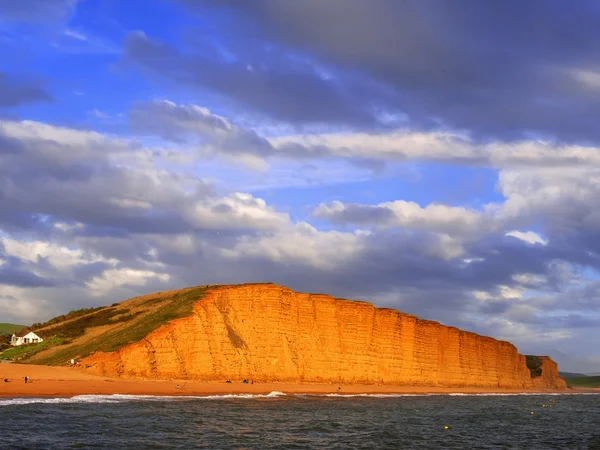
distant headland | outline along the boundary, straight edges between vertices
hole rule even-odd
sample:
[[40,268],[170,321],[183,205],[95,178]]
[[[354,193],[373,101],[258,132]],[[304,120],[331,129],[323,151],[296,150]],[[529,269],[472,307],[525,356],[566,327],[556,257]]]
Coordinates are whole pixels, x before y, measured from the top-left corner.
[[141,296],[105,307],[75,311],[31,328],[44,342],[15,349],[17,362],[46,365],[67,365],[76,360],[82,372],[105,377],[210,381],[247,379],[262,383],[324,383],[393,385],[418,387],[504,389],[559,389],[567,387],[555,364],[549,357],[520,355],[512,344],[412,316],[395,310],[377,308],[369,303],[337,299],[327,295],[296,293],[286,287],[265,283],[228,286],[202,286]]

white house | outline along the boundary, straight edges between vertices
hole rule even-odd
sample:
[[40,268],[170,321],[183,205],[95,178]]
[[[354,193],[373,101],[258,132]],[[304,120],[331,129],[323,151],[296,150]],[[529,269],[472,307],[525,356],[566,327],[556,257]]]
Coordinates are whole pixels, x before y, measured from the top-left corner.
[[28,330],[23,331],[12,335],[11,342],[12,346],[19,346],[19,345],[43,342],[43,339],[35,333]]

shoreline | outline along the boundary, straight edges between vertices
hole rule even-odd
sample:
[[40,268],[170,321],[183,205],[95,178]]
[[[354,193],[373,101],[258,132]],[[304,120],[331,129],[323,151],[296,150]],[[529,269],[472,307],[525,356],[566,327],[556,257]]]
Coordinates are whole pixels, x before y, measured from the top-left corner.
[[[17,364],[0,364],[0,398],[13,397],[71,397],[81,395],[110,395],[114,394],[129,395],[176,396],[250,395],[265,395],[271,393],[322,395],[333,394],[343,395],[376,394],[400,395],[405,394],[421,395],[436,394],[565,394],[590,393],[600,394],[600,389],[536,389],[526,390],[522,389],[467,387],[445,387],[365,384],[307,383],[270,382],[266,383],[244,384],[240,381],[229,384],[222,381],[167,380],[109,378],[86,373],[83,369],[76,368]],[[23,382],[26,375],[31,382]],[[4,382],[5,377],[11,381]]]

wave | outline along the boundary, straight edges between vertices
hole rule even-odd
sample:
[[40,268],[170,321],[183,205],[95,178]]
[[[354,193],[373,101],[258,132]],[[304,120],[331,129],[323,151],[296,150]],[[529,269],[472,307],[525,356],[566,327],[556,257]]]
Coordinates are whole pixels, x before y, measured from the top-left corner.
[[542,393],[537,392],[533,393],[522,392],[520,393],[415,393],[393,394],[369,394],[365,393],[359,394],[339,394],[335,393],[329,394],[295,394],[298,396],[332,397],[339,398],[354,398],[358,397],[379,398],[415,397],[444,396],[478,397],[484,396],[553,396],[586,395],[600,395],[600,392],[588,392]]
[[330,394],[312,394],[313,396],[322,397],[350,398],[360,397],[379,398],[389,398],[408,397],[427,396],[432,395],[436,395],[434,394],[374,394],[369,394],[365,393],[359,394],[337,394],[334,393]]
[[[275,398],[280,397],[288,395],[278,391],[274,391],[268,394],[228,394],[220,395],[198,396],[188,396],[184,398],[203,399],[243,399],[266,398]],[[183,397],[175,397],[180,399]]]
[[[130,395],[126,394],[96,395],[81,395],[70,397],[60,397],[46,398],[32,397],[0,398],[0,407],[34,404],[61,404],[84,403],[119,403],[137,401],[152,401],[159,402],[169,401],[202,400],[254,399],[288,397],[284,392],[274,391],[267,394],[230,394],[195,396]],[[326,394],[298,393],[290,396],[305,398],[309,397],[330,398],[390,398],[413,397],[444,396],[478,397],[483,396],[547,396],[600,395],[600,393],[580,392],[572,392],[570,393],[410,393],[388,394],[375,393],[347,394],[336,393]]]
[[0,406],[6,406],[36,404],[57,404],[80,403],[120,403],[134,401],[161,401],[190,400],[194,399],[201,400],[245,399],[266,398],[275,398],[285,396],[287,394],[278,391],[274,391],[268,394],[229,394],[217,395],[195,396],[169,396],[147,395],[114,394],[108,395],[80,395],[72,397],[39,398],[37,397],[21,397],[5,399],[0,399]]

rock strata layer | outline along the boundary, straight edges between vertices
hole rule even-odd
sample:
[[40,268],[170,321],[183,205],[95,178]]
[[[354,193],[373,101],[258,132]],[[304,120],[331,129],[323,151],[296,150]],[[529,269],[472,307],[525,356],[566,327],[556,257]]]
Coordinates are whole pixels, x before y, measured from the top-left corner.
[[90,371],[107,376],[216,380],[249,378],[259,381],[362,383],[377,383],[428,386],[506,388],[563,388],[566,382],[559,377],[556,364],[547,357],[541,357],[541,367],[533,373],[527,366],[525,357],[510,343],[464,331],[389,309],[379,309],[368,303],[336,299],[325,295],[295,293],[289,289],[271,284],[260,285],[228,286],[212,290],[194,305],[193,315],[173,321],[153,331],[143,340],[110,353],[97,352],[83,361]]

